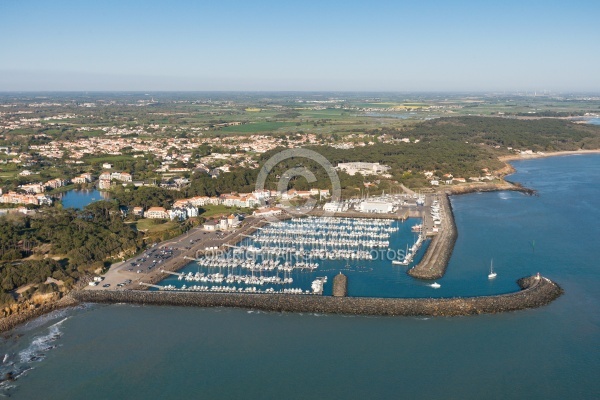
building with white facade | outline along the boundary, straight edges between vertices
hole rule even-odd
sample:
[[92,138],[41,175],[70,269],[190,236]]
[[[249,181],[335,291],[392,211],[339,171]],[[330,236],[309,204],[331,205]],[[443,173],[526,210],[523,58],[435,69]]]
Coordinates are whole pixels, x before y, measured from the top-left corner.
[[393,205],[391,202],[377,201],[363,201],[359,206],[359,211],[366,213],[389,213],[393,212]]
[[343,212],[348,210],[348,208],[344,203],[340,202],[329,202],[325,204],[324,203],[323,210],[326,212]]
[[353,176],[357,173],[364,175],[374,175],[383,174],[387,172],[390,168],[390,167],[377,163],[359,162],[350,162],[348,163],[339,163],[336,168],[341,171],[343,171]]
[[144,214],[145,219],[146,218],[157,219],[165,219],[169,218],[169,215],[166,209],[162,207],[150,207]]
[[281,215],[282,213],[282,209],[275,207],[263,207],[265,208],[260,208],[256,210],[253,212],[253,216],[260,217],[267,217]]

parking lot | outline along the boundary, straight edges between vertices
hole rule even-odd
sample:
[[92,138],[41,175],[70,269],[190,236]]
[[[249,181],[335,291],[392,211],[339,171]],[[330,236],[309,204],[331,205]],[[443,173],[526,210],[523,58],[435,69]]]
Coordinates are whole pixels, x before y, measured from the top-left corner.
[[106,274],[102,276],[103,280],[95,286],[87,286],[88,290],[140,289],[140,282],[148,283],[157,281],[164,274],[160,270],[176,270],[195,258],[208,248],[221,248],[225,242],[235,242],[241,239],[241,234],[247,234],[253,231],[253,226],[262,222],[252,217],[248,217],[240,227],[227,231],[206,231],[201,227],[197,227],[178,237],[153,245],[141,253],[123,262],[113,264]]

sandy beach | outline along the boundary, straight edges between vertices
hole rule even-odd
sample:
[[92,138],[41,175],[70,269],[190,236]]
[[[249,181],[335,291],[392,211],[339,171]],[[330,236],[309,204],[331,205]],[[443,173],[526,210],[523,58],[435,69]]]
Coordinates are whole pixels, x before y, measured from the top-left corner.
[[499,157],[499,160],[505,162],[517,160],[521,160],[541,158],[549,157],[570,155],[585,154],[600,154],[600,149],[593,150],[586,150],[564,151],[550,152],[539,154],[538,153],[532,154],[519,154],[503,156]]

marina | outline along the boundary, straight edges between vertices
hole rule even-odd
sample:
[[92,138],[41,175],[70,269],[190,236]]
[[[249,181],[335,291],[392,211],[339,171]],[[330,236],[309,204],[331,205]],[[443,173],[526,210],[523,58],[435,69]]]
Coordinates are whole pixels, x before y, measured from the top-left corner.
[[423,255],[429,241],[423,233],[413,231],[411,227],[422,222],[419,218],[404,221],[388,218],[352,218],[307,216],[303,218],[293,218],[258,227],[252,235],[242,235],[240,242],[224,245],[224,251],[209,252],[189,264],[178,272],[163,271],[170,275],[151,290],[235,293],[262,293],[316,295],[332,295],[331,283],[335,275],[343,272],[353,284],[348,289],[348,296],[367,296],[402,297],[402,286],[411,285],[412,278],[406,275],[406,268],[399,268],[397,262],[402,266],[409,266],[417,262]]
[[[111,305],[65,311],[60,317],[4,342],[3,354],[17,354],[49,333],[48,327],[68,316],[61,329],[64,335],[55,342],[56,350],[46,351],[47,359],[20,367],[36,367],[18,384],[18,397],[33,398],[47,392],[49,398],[106,398],[106,388],[117,391],[117,395],[150,397],[156,392],[168,396],[191,397],[201,392],[212,398],[251,397],[278,398],[292,386],[301,399],[315,394],[315,388],[331,397],[359,398],[369,395],[387,399],[400,392],[414,397],[431,387],[431,376],[420,369],[408,369],[397,378],[407,359],[437,360],[433,375],[446,379],[439,389],[428,391],[429,397],[443,397],[452,391],[466,398],[478,398],[498,381],[488,373],[490,369],[517,376],[517,380],[499,382],[510,394],[516,384],[524,388],[511,398],[558,399],[568,397],[576,387],[582,397],[593,398],[597,390],[598,359],[589,349],[598,348],[598,314],[587,306],[598,292],[594,247],[598,227],[585,222],[600,215],[597,203],[588,201],[585,215],[576,201],[583,194],[587,200],[599,197],[598,187],[593,184],[600,165],[589,156],[554,159],[559,165],[553,169],[550,159],[521,162],[521,180],[533,179],[534,187],[541,187],[541,197],[524,196],[519,193],[489,193],[453,197],[452,202],[460,235],[450,264],[436,291],[407,276],[406,269],[388,265],[386,269],[400,273],[412,281],[401,290],[409,296],[447,297],[440,302],[430,299],[395,301],[406,312],[415,311],[416,304],[428,305],[431,312],[477,313],[484,304],[492,312],[508,311],[507,300],[528,301],[531,290],[519,291],[515,281],[538,271],[563,287],[568,294],[541,309],[497,315],[478,315],[460,319],[419,317],[390,318],[325,315],[324,311],[371,312],[390,310],[381,299],[334,298],[318,296],[150,291],[80,291],[80,301],[97,301]],[[241,373],[234,365],[256,365],[256,359],[265,364],[240,390],[232,389],[229,382]],[[354,383],[349,387],[329,391],[332,379],[342,379],[359,374],[373,382],[385,377],[378,386]],[[361,363],[339,363],[341,351],[356,360],[368,355],[381,367],[374,371],[364,369]],[[574,249],[579,256],[562,251],[565,241],[584,233]],[[399,233],[412,241],[411,227],[420,221],[411,219],[401,226]],[[150,379],[157,365],[173,362],[173,368],[164,369],[162,379]],[[529,303],[533,308],[552,300],[544,292],[555,287],[543,278],[544,302]],[[538,229],[548,224],[547,215],[556,215],[555,225],[564,229]],[[271,373],[273,385],[256,384],[267,370]],[[531,250],[530,240],[543,244],[547,254]],[[198,374],[215,377],[215,386],[194,378]],[[487,280],[492,256],[497,279]],[[142,388],[130,384],[141,376],[149,378]],[[447,374],[459,363],[470,366],[456,374]],[[289,344],[304,341],[309,344],[299,349]],[[129,360],[146,360],[135,365],[122,359],[124,353]],[[94,341],[94,345],[83,347],[81,338]],[[350,280],[349,287],[355,289],[360,280]],[[300,381],[317,382],[306,389]],[[482,300],[465,300],[469,296],[484,296]],[[147,350],[158,343],[162,343],[154,353]],[[107,374],[98,378],[99,368]],[[216,339],[225,345],[212,345]],[[91,358],[95,365],[85,367]],[[302,377],[289,372],[299,370]],[[164,389],[166,380],[173,383]],[[365,342],[371,336],[378,340]],[[346,261],[338,261],[343,269]]]

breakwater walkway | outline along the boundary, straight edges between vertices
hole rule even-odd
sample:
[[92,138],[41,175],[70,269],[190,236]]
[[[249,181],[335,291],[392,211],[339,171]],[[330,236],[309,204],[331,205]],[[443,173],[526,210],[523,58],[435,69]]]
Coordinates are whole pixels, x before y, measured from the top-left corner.
[[425,254],[419,263],[408,271],[407,273],[414,278],[431,280],[441,278],[444,274],[455,244],[458,235],[448,194],[442,193],[439,197],[441,225],[440,231],[432,240]]
[[517,282],[521,288],[519,292],[492,296],[445,298],[369,298],[271,294],[208,293],[200,292],[147,291],[78,291],[70,294],[76,301],[99,303],[124,303],[153,305],[211,307],[229,307],[281,312],[323,313],[357,315],[406,316],[457,316],[507,312],[543,306],[558,298],[563,292],[561,288],[549,279],[537,275],[521,279]]

